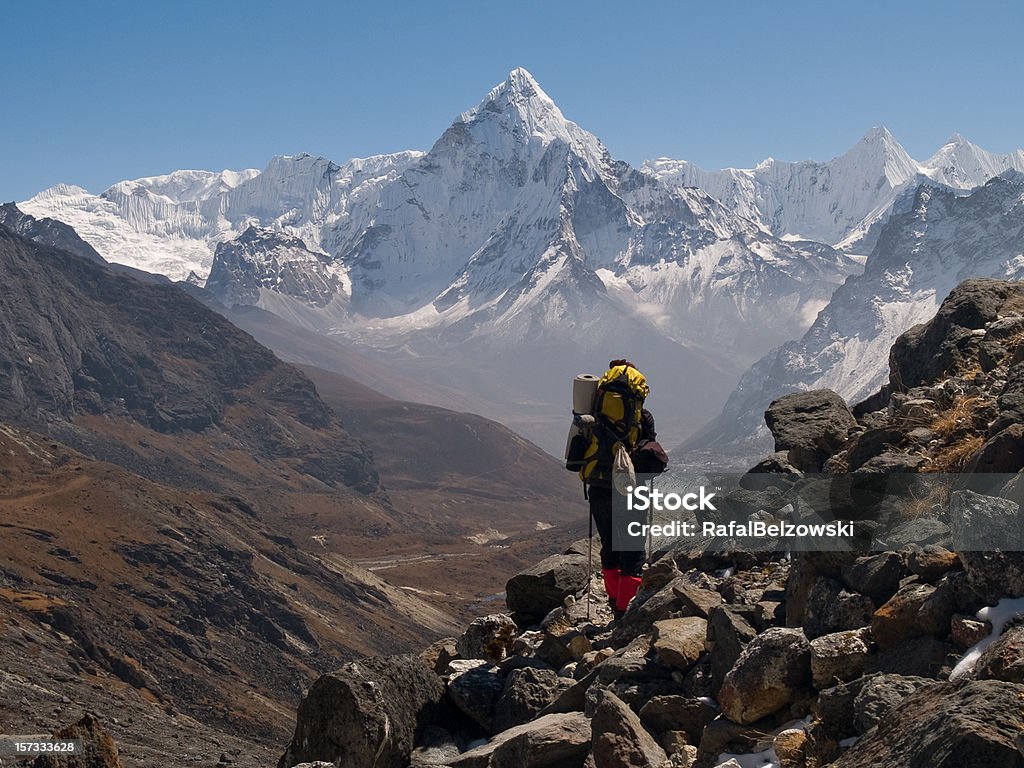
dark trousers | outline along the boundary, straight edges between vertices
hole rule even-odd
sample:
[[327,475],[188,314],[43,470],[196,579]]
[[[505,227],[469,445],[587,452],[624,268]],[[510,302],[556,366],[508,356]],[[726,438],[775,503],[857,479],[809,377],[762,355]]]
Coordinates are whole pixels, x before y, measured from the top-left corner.
[[[613,489],[590,486],[588,490],[590,512],[598,531],[601,543],[600,553],[602,569],[620,569],[624,575],[641,576],[644,559],[644,551],[616,551],[613,547]],[[620,497],[619,501],[625,506],[625,501]]]

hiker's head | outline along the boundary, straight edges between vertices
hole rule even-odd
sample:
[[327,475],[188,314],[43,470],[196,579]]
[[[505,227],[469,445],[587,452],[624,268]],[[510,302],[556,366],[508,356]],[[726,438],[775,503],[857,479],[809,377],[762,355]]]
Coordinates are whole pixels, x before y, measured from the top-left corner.
[[613,368],[619,366],[623,366],[635,368],[635,365],[627,359],[616,359],[611,361],[610,360],[608,367]]

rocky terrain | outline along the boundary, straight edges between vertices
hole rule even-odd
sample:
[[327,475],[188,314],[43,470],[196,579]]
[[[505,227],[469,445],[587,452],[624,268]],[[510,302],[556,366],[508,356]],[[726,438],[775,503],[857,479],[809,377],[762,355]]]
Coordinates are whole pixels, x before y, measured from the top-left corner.
[[[419,654],[361,659],[320,678],[303,697],[294,734],[278,765],[284,768],[300,765],[497,767],[628,766],[854,768],[883,765],[940,768],[1024,766],[1024,635],[1015,618],[1024,615],[1024,553],[1005,538],[1001,548],[957,547],[958,533],[969,516],[983,516],[1005,533],[1019,530],[1020,473],[1024,468],[1021,410],[1024,406],[1024,288],[1020,283],[978,279],[957,286],[930,321],[900,336],[890,354],[890,382],[876,395],[851,407],[832,391],[789,394],[772,403],[766,415],[777,449],[744,478],[745,501],[754,514],[783,518],[799,512],[779,503],[783,490],[825,477],[870,485],[872,478],[906,478],[886,500],[905,519],[904,540],[842,551],[754,553],[722,540],[658,553],[646,569],[641,592],[622,618],[612,621],[596,581],[590,603],[585,540],[508,580],[505,613],[479,617],[460,635],[435,643]],[[964,483],[947,498],[918,498],[909,479],[953,474]]]
[[[137,279],[98,260],[49,245],[74,245],[73,232],[15,214],[5,217],[21,234],[0,225],[0,388],[0,712],[0,731],[43,734],[93,711],[116,739],[124,765],[214,764],[221,756],[239,765],[263,765],[291,730],[295,703],[313,679],[347,660],[371,654],[406,652],[457,628],[456,613],[501,589],[503,578],[479,565],[490,552],[511,571],[534,559],[539,540],[571,540],[564,523],[579,519],[577,490],[555,460],[493,423],[433,408],[429,416],[366,390],[347,391],[349,408],[360,398],[391,410],[389,432],[376,436],[371,422],[358,427],[372,441],[400,432],[405,438],[377,464],[368,445],[348,429],[309,378],[167,280]],[[462,503],[458,526],[401,483],[401,464],[440,423],[448,424],[446,460],[449,472],[471,474],[459,461],[503,457],[538,481],[525,497],[513,497],[512,487],[478,477],[476,504]],[[515,509],[519,526],[539,539],[507,548],[496,538],[462,539],[504,525],[495,515]],[[420,563],[442,531],[460,543],[460,569],[446,565],[443,557]],[[408,574],[430,584],[419,591],[377,565],[383,554],[418,563]],[[439,475],[430,500],[438,498],[445,477]]]

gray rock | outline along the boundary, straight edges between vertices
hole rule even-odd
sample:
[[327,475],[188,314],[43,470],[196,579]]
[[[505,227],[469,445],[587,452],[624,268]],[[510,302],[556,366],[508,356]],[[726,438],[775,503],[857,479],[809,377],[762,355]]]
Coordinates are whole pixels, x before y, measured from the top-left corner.
[[998,681],[975,681],[963,686],[944,684],[929,686],[909,695],[903,693],[877,724],[877,728],[864,736],[832,765],[836,768],[876,768],[880,766],[927,766],[931,768],[1022,768],[1024,759],[1016,744],[1016,738],[1024,728],[1024,721],[1020,704],[1024,686]]
[[504,690],[504,683],[496,667],[482,665],[456,675],[450,681],[448,687],[448,696],[457,707],[489,733],[494,733],[494,721],[496,705]]
[[1024,422],[1024,365],[1020,365],[1021,359],[1024,354],[1024,344],[1017,347],[1016,353],[1005,384],[997,400],[998,416],[990,428],[990,433],[994,434],[1013,425]]
[[775,451],[788,451],[789,463],[802,472],[820,472],[825,461],[842,447],[849,433],[857,424],[845,401],[837,394],[829,390],[812,391],[785,395],[770,404],[765,414],[765,420],[775,439]]
[[953,548],[957,551],[988,550],[1018,551],[1024,548],[1024,533],[1017,503],[1009,500],[965,490],[953,492],[950,502],[950,526],[953,538]]
[[971,349],[968,341],[973,330],[983,329],[998,316],[1003,306],[1020,291],[1012,282],[978,278],[965,281],[955,288],[943,302],[934,318],[927,323],[913,327],[898,338],[890,351],[890,386],[893,392],[905,392],[911,388],[930,384],[946,377],[949,371],[961,370],[971,362]]
[[937,679],[947,679],[959,655],[951,644],[930,636],[919,636],[908,639],[893,647],[870,656],[865,667],[865,674],[896,674]]
[[416,739],[425,723],[433,717],[443,697],[444,686],[432,669],[418,656],[371,657],[346,665],[339,670],[319,677],[299,704],[296,727],[292,740],[279,763],[280,768],[290,768],[300,763],[320,760],[360,768],[404,768],[408,763]]
[[699,617],[684,617],[659,621],[654,624],[653,646],[658,662],[665,666],[684,671],[690,668],[704,652],[707,632],[707,621]]
[[871,623],[871,618],[875,607],[870,597],[846,590],[839,581],[826,577],[821,577],[816,580],[809,593],[804,614],[803,627],[807,637],[813,638],[843,630],[857,629]]
[[777,711],[791,702],[811,685],[810,646],[804,633],[797,629],[773,627],[760,634],[746,646],[736,663],[726,676],[718,697],[723,714],[735,723],[749,724]]
[[[436,726],[427,726],[419,739],[410,759],[410,768],[445,768],[464,751],[464,743],[444,729]],[[334,768],[333,763],[320,763],[325,768]]]
[[499,732],[527,722],[535,717],[556,698],[559,688],[557,674],[552,670],[527,667],[511,671],[507,676],[501,696],[498,700],[495,708],[494,729]]
[[915,546],[937,545],[950,548],[952,540],[949,526],[938,520],[926,518],[905,521],[888,530],[880,537],[886,549],[893,550],[900,550]]
[[704,589],[677,579],[671,586],[674,593],[681,601],[683,609],[688,615],[697,616],[705,619],[709,618],[710,613],[713,608],[723,603],[723,599],[719,593],[708,589]]
[[576,768],[584,765],[592,740],[590,720],[580,713],[548,714],[528,723],[503,731],[485,744],[464,753],[450,763],[451,768],[563,768]]
[[739,658],[744,648],[757,634],[753,626],[739,613],[730,606],[718,606],[711,610],[709,617],[707,640],[707,647],[709,651],[713,694],[717,696],[726,676]]
[[663,749],[645,729],[638,716],[620,699],[611,693],[605,693],[594,715],[592,723],[593,737],[592,748],[595,768],[660,768],[668,759]]
[[897,452],[887,452],[866,460],[856,471],[861,474],[870,473],[887,475],[897,473],[913,473],[918,471],[926,464],[927,460],[924,456]]
[[853,439],[847,451],[847,469],[852,472],[860,468],[870,460],[887,452],[901,444],[905,433],[902,427],[884,426],[865,431]]
[[704,729],[719,713],[718,709],[707,699],[697,699],[676,695],[653,696],[640,710],[641,721],[654,733],[662,733],[680,731],[685,732],[689,743],[695,744],[699,742]]
[[854,722],[857,733],[863,734],[878,724],[890,711],[912,693],[922,688],[934,685],[935,681],[920,677],[908,676],[896,674],[879,674],[870,677],[863,682],[853,704]]
[[898,552],[883,552],[878,554],[862,557],[842,569],[842,579],[847,586],[854,591],[867,596],[877,605],[881,605],[894,595],[898,589],[900,582],[908,573],[903,557]]
[[837,682],[855,679],[863,674],[870,650],[867,638],[869,634],[863,630],[848,630],[822,636],[811,640],[811,665],[813,684],[818,689],[834,686]]
[[579,554],[552,555],[511,578],[506,585],[506,606],[521,624],[539,621],[551,611],[561,606],[567,596],[576,594],[585,589],[589,580],[587,556]]
[[994,605],[1003,597],[1024,597],[1024,552],[972,551],[958,551],[958,555],[964,567],[968,584],[986,605]]
[[485,659],[492,662],[499,662],[511,654],[518,632],[517,626],[510,616],[502,614],[493,614],[473,620],[459,639],[456,648],[460,657],[468,659]]

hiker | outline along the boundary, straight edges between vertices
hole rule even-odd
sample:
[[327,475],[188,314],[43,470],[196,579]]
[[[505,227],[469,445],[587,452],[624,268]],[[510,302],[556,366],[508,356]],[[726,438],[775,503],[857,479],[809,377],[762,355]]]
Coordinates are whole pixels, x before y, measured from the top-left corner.
[[618,452],[624,450],[639,472],[660,473],[665,467],[668,458],[655,440],[656,433],[653,415],[643,407],[649,388],[643,375],[629,360],[620,359],[609,362],[609,369],[600,380],[594,399],[593,411],[594,421],[580,473],[589,502],[591,518],[598,531],[601,544],[600,554],[603,580],[610,603],[617,616],[624,612],[639,589],[645,556],[643,551],[615,550],[613,540],[613,507],[618,504],[625,510],[625,498],[615,486],[613,470]]

